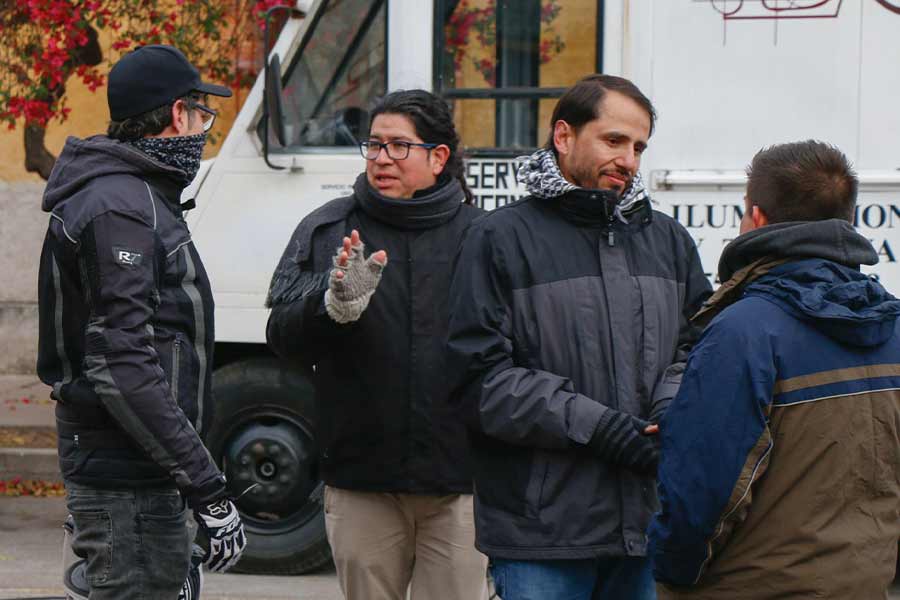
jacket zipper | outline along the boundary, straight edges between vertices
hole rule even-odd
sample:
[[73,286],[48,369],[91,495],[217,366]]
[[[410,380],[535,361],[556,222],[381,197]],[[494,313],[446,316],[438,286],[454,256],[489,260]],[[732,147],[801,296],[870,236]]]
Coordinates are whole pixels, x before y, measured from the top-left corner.
[[181,344],[179,339],[176,337],[173,344],[172,375],[171,387],[172,389],[172,395],[177,405],[178,402],[178,384],[180,360],[180,348]]
[[413,386],[415,365],[416,361],[415,336],[413,331],[414,323],[414,312],[415,304],[413,294],[413,285],[414,281],[413,272],[413,245],[408,234],[406,234],[406,243],[408,270],[407,291],[409,296],[408,311],[408,327],[410,347],[410,362],[407,377],[407,409],[409,413],[409,443],[407,449],[408,455],[407,460],[408,470],[406,474],[409,485],[412,485],[414,479],[413,472],[413,464],[415,452],[415,412],[413,408]]

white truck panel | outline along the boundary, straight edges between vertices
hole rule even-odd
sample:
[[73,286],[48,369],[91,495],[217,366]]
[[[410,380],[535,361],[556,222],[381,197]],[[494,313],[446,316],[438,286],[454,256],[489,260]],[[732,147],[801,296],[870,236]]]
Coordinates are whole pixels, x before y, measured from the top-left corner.
[[[893,293],[900,294],[900,235],[900,112],[895,105],[900,89],[900,37],[896,36],[900,16],[871,0],[813,2],[809,18],[773,20],[764,3],[703,0],[607,0],[604,5],[604,71],[633,78],[659,109],[659,123],[641,167],[657,209],[678,219],[697,240],[705,270],[713,277],[722,247],[737,235],[743,195],[743,171],[758,148],[776,143],[814,138],[837,144],[855,162],[863,181],[858,208],[860,231],[872,240],[882,259],[874,270]],[[267,313],[263,305],[271,274],[297,222],[325,201],[348,193],[356,175],[364,169],[364,160],[350,148],[306,148],[294,153],[269,155],[273,163],[292,167],[278,172],[265,166],[256,127],[262,112],[262,77],[255,84],[217,159],[199,187],[196,210],[187,217],[212,281],[217,304],[217,336],[220,341],[263,343]],[[388,0],[388,89],[433,87],[433,1]],[[514,180],[515,158],[479,158],[468,161],[467,177],[481,205],[490,209],[525,196],[525,189]],[[276,46],[286,70],[312,19],[290,21]],[[739,6],[750,19],[724,19],[722,12]],[[322,3],[317,0],[309,10],[312,15]]]
[[[810,11],[793,13],[811,18],[778,19],[761,3],[727,3],[699,0],[657,1],[631,5],[630,34],[652,40],[631,43],[630,74],[660,112],[657,130],[643,159],[642,170],[649,177],[656,208],[678,219],[697,240],[705,270],[713,276],[723,245],[738,235],[737,213],[743,206],[743,170],[759,149],[772,144],[814,138],[837,145],[854,162],[863,184],[859,198],[859,231],[872,240],[882,259],[874,270],[890,290],[900,294],[900,269],[897,262],[900,240],[900,115],[891,103],[900,91],[900,72],[896,69],[900,40],[895,36],[900,18],[873,1],[809,3]],[[722,11],[740,6],[740,15],[754,18],[725,20]]]
[[433,13],[434,3],[430,1],[395,1],[388,2],[388,55],[397,59],[388,61],[388,89],[393,90],[422,88],[420,89],[432,90],[433,74],[432,49],[434,45],[433,34]]
[[762,146],[811,138],[832,142],[854,158],[858,152],[858,136],[860,57],[860,9],[842,11],[840,18],[779,21],[776,42],[773,21],[724,21],[708,2],[680,1],[652,3],[652,21],[642,35],[654,39],[653,51],[634,59],[635,64],[652,64],[651,81],[636,78],[636,83],[651,97],[659,111],[658,129],[645,160],[644,168],[693,169],[741,169]]

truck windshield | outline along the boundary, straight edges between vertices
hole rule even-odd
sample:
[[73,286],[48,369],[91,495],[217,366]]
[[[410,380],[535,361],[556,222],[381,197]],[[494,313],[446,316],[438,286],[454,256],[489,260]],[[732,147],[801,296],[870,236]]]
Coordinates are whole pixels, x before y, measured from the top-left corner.
[[602,62],[603,0],[436,0],[436,39],[439,44],[435,77],[435,90],[453,103],[456,124],[464,144],[474,153],[516,153],[542,145],[549,129],[548,123],[556,100],[564,90],[586,74],[601,72]]
[[[386,93],[386,0],[327,0],[313,19],[300,48],[288,69],[282,86],[287,138],[287,147],[281,148],[270,132],[271,151],[296,151],[302,147],[354,146],[367,136],[368,108],[376,97]],[[262,126],[257,131],[262,135]]]

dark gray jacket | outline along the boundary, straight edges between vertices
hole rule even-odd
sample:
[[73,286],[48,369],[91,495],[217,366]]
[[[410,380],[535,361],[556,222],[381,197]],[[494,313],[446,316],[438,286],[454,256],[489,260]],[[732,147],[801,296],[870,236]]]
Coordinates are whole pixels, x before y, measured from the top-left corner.
[[688,321],[711,291],[692,239],[677,222],[645,205],[623,224],[609,210],[616,201],[606,193],[579,189],[550,200],[531,197],[488,214],[470,227],[458,257],[451,287],[449,342],[460,408],[469,425],[475,471],[477,548],[492,557],[519,559],[572,559],[605,556],[643,556],[646,552],[646,527],[657,503],[653,478],[598,459],[591,447],[599,423],[609,408],[647,419],[676,388],[683,361],[698,333]]
[[69,138],[53,170],[44,195],[43,209],[51,214],[39,271],[40,340],[37,370],[42,381],[54,387],[61,473],[67,480],[106,488],[177,485],[194,506],[224,494],[224,479],[197,434],[209,421],[213,332],[213,301],[207,277],[181,213],[180,194],[187,181],[184,172],[161,164],[129,145],[98,136],[84,140]]

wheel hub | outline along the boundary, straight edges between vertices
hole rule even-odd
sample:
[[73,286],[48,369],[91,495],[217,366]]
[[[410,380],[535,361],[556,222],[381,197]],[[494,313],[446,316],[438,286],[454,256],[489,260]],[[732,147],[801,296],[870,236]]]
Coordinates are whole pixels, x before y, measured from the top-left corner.
[[225,472],[236,494],[246,491],[236,502],[243,513],[261,514],[269,518],[281,518],[303,505],[316,483],[312,480],[313,442],[309,435],[300,427],[284,421],[269,422],[261,420],[250,422],[230,437],[225,449]]

